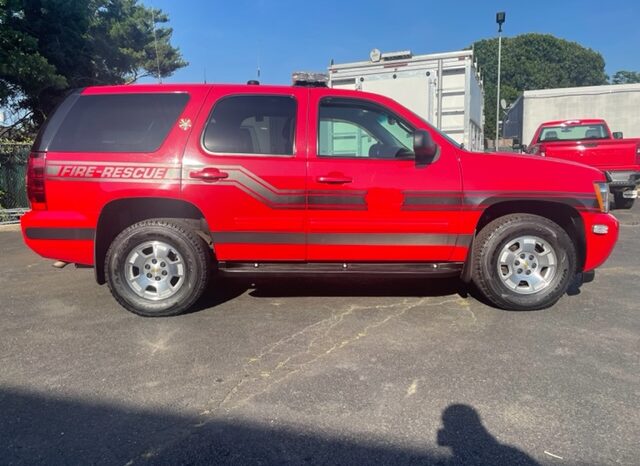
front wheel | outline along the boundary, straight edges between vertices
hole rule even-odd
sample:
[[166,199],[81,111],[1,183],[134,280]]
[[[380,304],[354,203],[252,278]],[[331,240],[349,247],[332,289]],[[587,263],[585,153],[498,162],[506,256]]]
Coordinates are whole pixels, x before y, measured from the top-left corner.
[[132,225],[119,234],[108,249],[105,261],[105,267],[107,282],[112,294],[119,303],[128,310],[139,315],[151,317],[178,315],[188,310],[202,294],[207,284],[210,272],[211,251],[203,240],[184,224],[173,219],[150,219]]
[[496,219],[484,227],[477,236],[473,264],[473,281],[486,298],[498,307],[513,310],[533,310],[546,308],[556,303],[566,291],[575,275],[577,259],[575,245],[562,227],[546,218],[529,214],[513,214]]

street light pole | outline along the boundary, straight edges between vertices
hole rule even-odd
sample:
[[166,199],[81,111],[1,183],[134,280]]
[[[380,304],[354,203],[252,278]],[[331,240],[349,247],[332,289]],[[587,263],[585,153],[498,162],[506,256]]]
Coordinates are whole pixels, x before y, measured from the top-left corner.
[[497,81],[497,85],[496,112],[496,116],[495,147],[495,151],[498,152],[499,126],[500,102],[501,67],[501,39],[502,25],[505,21],[506,16],[505,12],[498,12],[496,15],[496,22],[498,25],[498,60]]

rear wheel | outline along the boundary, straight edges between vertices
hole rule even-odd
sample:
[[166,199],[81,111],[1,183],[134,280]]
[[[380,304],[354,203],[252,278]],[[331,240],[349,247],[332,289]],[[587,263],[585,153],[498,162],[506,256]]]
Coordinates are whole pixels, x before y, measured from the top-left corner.
[[489,301],[498,307],[514,310],[532,310],[545,308],[554,304],[565,293],[575,274],[577,261],[575,246],[563,228],[546,218],[529,214],[513,214],[496,219],[484,227],[477,236],[473,264],[473,281]]
[[132,225],[119,234],[111,245],[106,255],[105,266],[107,282],[111,292],[117,301],[129,311],[144,316],[169,316],[181,314],[189,309],[201,295],[206,287],[210,272],[211,252],[204,241],[189,228],[175,219],[150,219]]
[[631,198],[624,198],[622,192],[615,192],[614,195],[614,204],[616,208],[621,209],[631,209],[634,203],[635,199]]

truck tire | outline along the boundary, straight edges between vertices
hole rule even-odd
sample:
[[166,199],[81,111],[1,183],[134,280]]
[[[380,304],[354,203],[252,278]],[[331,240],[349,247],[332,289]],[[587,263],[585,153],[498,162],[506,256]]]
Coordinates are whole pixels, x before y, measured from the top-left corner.
[[635,199],[631,198],[624,198],[622,192],[614,192],[614,204],[615,208],[620,209],[631,209],[633,206]]
[[105,260],[105,270],[107,283],[113,296],[124,308],[138,315],[149,317],[172,316],[184,313],[197,301],[205,289],[209,278],[212,260],[211,251],[203,240],[186,225],[175,219],[149,219],[129,226],[117,236],[108,249]]
[[488,300],[499,308],[525,311],[543,309],[555,304],[566,291],[575,275],[577,259],[575,245],[562,227],[546,218],[530,214],[510,214],[492,221],[481,230],[475,239],[473,263],[473,282]]

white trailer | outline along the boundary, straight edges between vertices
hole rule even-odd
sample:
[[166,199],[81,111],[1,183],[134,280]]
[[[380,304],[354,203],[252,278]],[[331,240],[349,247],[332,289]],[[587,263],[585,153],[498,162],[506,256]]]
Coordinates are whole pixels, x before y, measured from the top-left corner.
[[482,151],[484,147],[483,125],[484,121],[484,105],[483,84],[471,50],[423,55],[414,55],[409,51],[382,53],[375,49],[371,52],[369,61],[338,64],[331,64],[328,70],[330,87],[345,89],[353,89],[380,94],[391,98],[408,108],[459,143],[468,149]]
[[537,90],[528,90],[511,105],[505,117],[503,133],[505,137],[518,137],[522,143],[529,144],[536,130],[540,124],[547,121],[571,119],[600,118],[606,121],[612,131],[622,131],[625,138],[640,138],[640,84],[623,84]]

